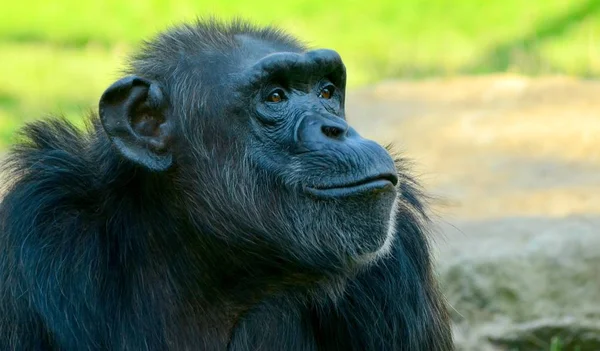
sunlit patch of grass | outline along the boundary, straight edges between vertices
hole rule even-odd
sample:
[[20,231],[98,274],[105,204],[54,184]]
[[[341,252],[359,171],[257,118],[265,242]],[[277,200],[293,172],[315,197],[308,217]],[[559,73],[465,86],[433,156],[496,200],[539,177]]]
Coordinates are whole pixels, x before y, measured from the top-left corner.
[[84,48],[61,48],[54,45],[0,43],[0,51],[4,70],[0,76],[0,148],[10,143],[12,134],[24,123],[50,115],[65,115],[73,120],[80,119],[96,107],[98,98],[107,85],[118,77],[121,52],[115,49],[111,50],[92,46]]
[[294,1],[282,6],[267,0],[214,2],[193,0],[163,1],[155,0],[55,1],[27,0],[3,3],[0,15],[0,93],[1,143],[5,144],[13,126],[49,113],[65,112],[75,115],[75,110],[94,108],[103,89],[117,78],[124,56],[137,46],[140,41],[171,25],[198,17],[214,15],[227,19],[236,16],[247,18],[259,24],[275,24],[298,36],[314,47],[328,47],[339,51],[347,66],[349,88],[355,87],[391,77],[413,78],[507,71],[530,74],[564,73],[588,77],[600,76],[600,46],[596,45],[600,36],[600,0],[509,0],[498,2],[472,0],[458,1],[447,0],[367,1],[350,0],[343,3],[312,0]]
[[351,84],[362,84],[375,81],[391,75],[417,77],[444,74],[493,71],[500,69],[540,73],[557,71],[571,73],[600,74],[600,54],[593,40],[600,35],[600,0],[537,0],[531,1],[509,0],[498,2],[435,0],[420,0],[404,1],[386,0],[374,2],[351,0],[343,3],[312,0],[290,2],[283,7],[266,0],[213,2],[188,0],[168,1],[125,1],[112,0],[83,2],[68,0],[52,2],[37,0],[22,2],[9,2],[2,7],[3,18],[0,22],[0,40],[15,42],[41,42],[80,47],[93,43],[107,47],[125,43],[130,45],[173,24],[201,16],[216,15],[226,18],[241,16],[262,24],[275,24],[283,27],[317,47],[331,47],[339,50],[348,63]]

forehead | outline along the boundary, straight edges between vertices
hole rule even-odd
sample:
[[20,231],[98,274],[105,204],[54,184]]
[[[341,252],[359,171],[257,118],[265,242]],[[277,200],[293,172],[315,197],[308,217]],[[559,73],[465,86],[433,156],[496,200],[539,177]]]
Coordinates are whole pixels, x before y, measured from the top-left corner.
[[234,37],[240,43],[239,52],[239,67],[245,69],[253,65],[263,58],[271,54],[282,52],[301,53],[304,51],[300,48],[283,42],[277,42],[266,40],[262,38],[258,38],[247,34],[239,34]]
[[297,80],[307,82],[314,78],[318,79],[323,76],[328,76],[339,83],[345,80],[345,68],[340,57],[336,51],[323,49],[319,50],[305,51],[301,48],[285,43],[270,41],[246,35],[235,36],[240,44],[237,61],[230,76],[240,79],[236,82],[246,85],[254,85],[269,79],[285,77],[289,80]]

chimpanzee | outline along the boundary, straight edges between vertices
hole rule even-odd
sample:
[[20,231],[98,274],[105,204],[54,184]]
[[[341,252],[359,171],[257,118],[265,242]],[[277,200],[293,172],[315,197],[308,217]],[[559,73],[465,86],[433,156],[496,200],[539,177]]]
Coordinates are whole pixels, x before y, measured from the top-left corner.
[[9,180],[0,209],[0,343],[3,350],[453,350],[447,307],[434,278],[426,231],[428,220],[420,189],[405,169],[405,162],[380,145],[362,137],[346,121],[344,108],[346,71],[338,52],[325,49],[311,50],[278,28],[258,26],[241,19],[222,21],[212,18],[172,27],[143,44],[141,50],[131,58],[129,69],[101,95],[98,111],[82,129],[58,116],[25,125],[5,162],[5,179]]

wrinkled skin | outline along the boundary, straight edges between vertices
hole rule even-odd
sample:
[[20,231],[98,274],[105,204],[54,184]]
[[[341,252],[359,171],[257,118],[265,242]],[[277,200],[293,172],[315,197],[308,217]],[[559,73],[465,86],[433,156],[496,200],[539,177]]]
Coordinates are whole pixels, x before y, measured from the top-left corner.
[[452,350],[452,343],[445,303],[435,284],[424,227],[427,222],[415,182],[405,173],[402,159],[395,160],[383,146],[364,138],[346,122],[344,106],[346,73],[341,57],[333,50],[309,50],[289,36],[270,28],[256,28],[242,22],[227,24],[208,21],[175,28],[158,36],[134,57],[127,76],[110,85],[100,98],[99,110],[86,131],[79,131],[61,119],[36,122],[23,129],[24,140],[13,148],[7,166],[13,181],[0,208],[0,342],[3,349],[81,350],[94,349],[127,350]]

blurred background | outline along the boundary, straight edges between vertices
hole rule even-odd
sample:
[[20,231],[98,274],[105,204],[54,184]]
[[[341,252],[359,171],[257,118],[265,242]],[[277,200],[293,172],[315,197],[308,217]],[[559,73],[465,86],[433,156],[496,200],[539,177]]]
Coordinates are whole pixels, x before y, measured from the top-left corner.
[[14,131],[25,120],[38,117],[42,112],[60,111],[77,119],[81,108],[94,105],[102,89],[116,77],[126,54],[136,47],[141,40],[172,24],[210,14],[228,17],[237,15],[250,18],[259,23],[280,25],[315,46],[336,48],[343,56],[349,68],[349,84],[354,87],[391,78],[421,78],[497,72],[511,72],[535,75],[557,73],[589,78],[600,75],[600,0],[505,0],[501,1],[441,0],[319,1],[315,0],[279,2],[256,0],[205,1],[197,0],[160,1],[156,0],[52,1],[25,0],[21,1],[3,1],[0,16],[0,121],[0,142],[5,147]]
[[440,280],[453,308],[457,344],[464,350],[600,350],[600,87],[600,0],[449,0],[295,1],[279,2],[258,0],[202,1],[198,0],[4,1],[0,7],[0,155],[10,145],[17,129],[27,122],[52,114],[63,114],[78,124],[86,114],[95,109],[102,90],[119,77],[126,55],[136,49],[140,41],[167,27],[199,16],[244,17],[259,23],[281,26],[313,46],[339,50],[347,65],[349,82],[348,117],[362,134],[393,145],[413,161],[413,169],[433,199],[434,236]]

